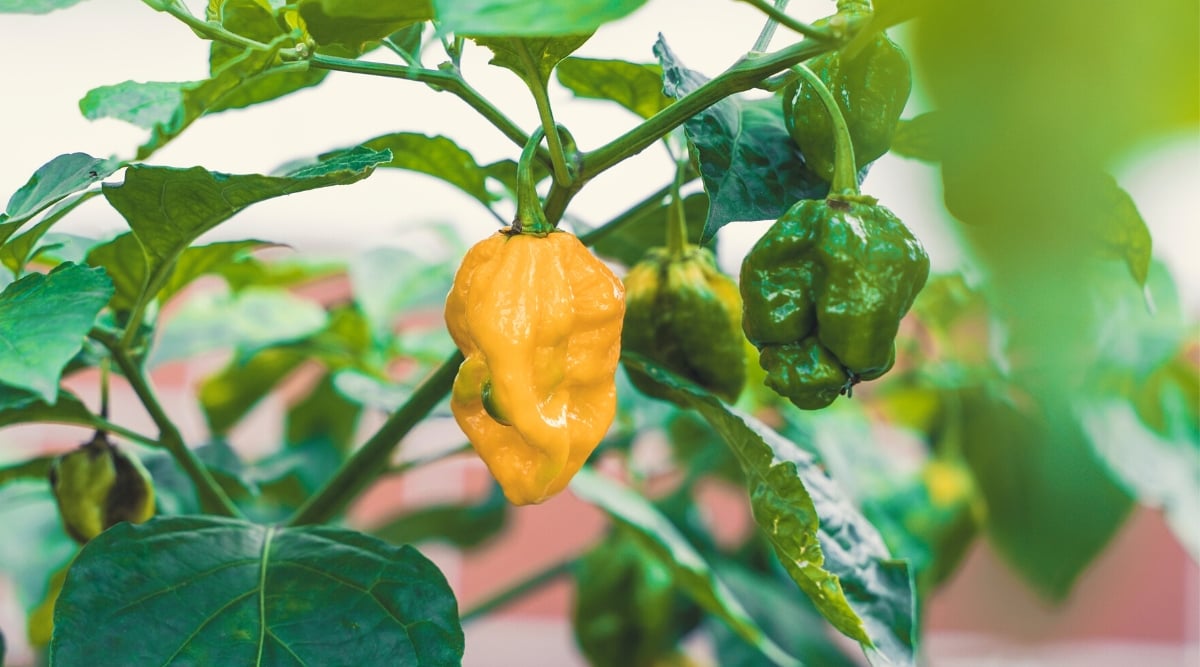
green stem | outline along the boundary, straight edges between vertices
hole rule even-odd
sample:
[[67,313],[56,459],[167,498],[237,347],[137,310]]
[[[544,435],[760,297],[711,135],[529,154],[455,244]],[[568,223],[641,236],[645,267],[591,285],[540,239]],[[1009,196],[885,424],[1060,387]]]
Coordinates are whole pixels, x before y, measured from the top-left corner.
[[116,424],[102,417],[97,417],[93,416],[86,425],[98,430],[101,430],[113,434],[134,442],[151,447],[158,448],[162,446],[158,440]]
[[568,167],[566,156],[557,128],[545,83],[541,79],[537,63],[523,40],[517,40],[517,49],[525,69],[525,80],[532,95],[547,139],[555,182],[566,187],[572,183],[573,175]]
[[[518,126],[465,81],[457,72],[416,68],[391,64],[357,60],[314,53],[307,61],[308,66],[313,68],[354,73],[416,81],[450,92],[465,102],[520,148],[528,142],[528,136]],[[549,154],[539,153],[539,158],[544,164],[552,165]]]
[[672,258],[681,258],[688,244],[688,231],[682,193],[682,186],[690,165],[686,149],[682,156],[676,158],[676,173],[671,186],[671,205],[669,210],[666,236],[668,252]]
[[162,407],[142,370],[128,355],[116,338],[107,333],[93,330],[91,336],[105,346],[154,422],[159,429],[159,442],[176,460],[195,485],[202,510],[208,513],[228,517],[241,517],[240,512],[202,463],[185,443],[181,434]]
[[764,79],[832,48],[832,42],[808,39],[771,54],[762,54],[744,58],[724,72],[624,134],[584,156],[580,173],[575,182],[580,184],[591,179],[629,157],[642,151],[693,116],[730,95],[754,88]]
[[192,15],[188,9],[177,1],[173,1],[161,4],[150,0],[142,0],[145,4],[157,10],[166,12],[187,25],[195,32],[212,40],[221,41],[234,46],[259,50],[268,50],[270,46],[230,31],[217,23],[202,20]]
[[521,581],[461,614],[460,621],[464,625],[469,622],[505,606],[537,590],[569,573],[578,561],[575,557],[556,564]]
[[289,526],[324,523],[341,513],[349,502],[375,481],[378,475],[387,468],[390,457],[402,438],[406,435],[449,393],[458,370],[464,358],[457,350],[428,377],[401,408],[390,416],[385,422],[341,467],[328,482],[311,497],[288,521]]
[[776,24],[781,24],[793,31],[810,38],[821,40],[829,40],[834,38],[829,31],[800,22],[787,15],[784,11],[789,0],[776,0],[774,5],[764,0],[739,0],[755,7],[767,15],[770,19],[763,29],[754,47],[754,51],[765,51],[774,33]]
[[517,214],[512,226],[513,232],[540,235],[547,235],[555,229],[545,216],[540,199],[536,190],[536,181],[533,175],[532,164],[536,149],[545,134],[539,127],[530,138],[529,143],[524,147],[517,167],[516,182]]
[[[617,232],[626,225],[637,220],[660,207],[664,198],[670,195],[673,184],[661,188],[609,222],[581,235],[579,240],[586,246],[594,245],[613,233]],[[689,172],[688,183],[692,176]]]
[[822,102],[830,116],[833,127],[835,151],[834,173],[830,190],[830,195],[855,195],[859,194],[856,170],[856,160],[848,126],[837,102],[830,91],[817,75],[804,65],[798,65],[793,69],[807,85],[811,86]]

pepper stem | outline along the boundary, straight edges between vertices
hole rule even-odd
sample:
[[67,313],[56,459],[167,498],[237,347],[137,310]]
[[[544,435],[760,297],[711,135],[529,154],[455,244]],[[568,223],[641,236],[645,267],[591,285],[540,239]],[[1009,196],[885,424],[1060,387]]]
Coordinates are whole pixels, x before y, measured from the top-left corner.
[[811,86],[821,100],[830,116],[833,127],[835,150],[834,172],[829,195],[846,195],[855,196],[859,194],[857,179],[856,161],[848,125],[833,95],[817,75],[802,63],[791,69],[808,85]]
[[555,230],[546,217],[536,190],[536,181],[533,175],[533,164],[538,147],[545,135],[544,129],[539,127],[531,135],[522,152],[517,169],[517,214],[512,226],[514,233],[545,235]]
[[684,150],[682,156],[676,158],[676,173],[671,188],[671,203],[668,213],[666,236],[668,252],[671,258],[681,258],[688,244],[688,230],[682,191],[682,186],[688,166],[688,151]]

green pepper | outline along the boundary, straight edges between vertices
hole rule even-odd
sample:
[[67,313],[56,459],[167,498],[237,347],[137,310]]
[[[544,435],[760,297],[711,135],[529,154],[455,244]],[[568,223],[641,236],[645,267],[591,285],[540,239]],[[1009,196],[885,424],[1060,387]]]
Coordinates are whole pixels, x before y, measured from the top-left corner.
[[891,211],[864,195],[836,194],[824,200],[801,200],[785,213],[752,248],[743,262],[740,287],[744,304],[743,327],[747,337],[761,351],[760,363],[767,372],[767,384],[799,407],[810,410],[825,407],[859,381],[877,378],[889,370],[894,361],[894,341],[900,322],[928,277],[929,259],[920,243]]
[[[745,344],[740,322],[742,307],[737,285],[717,268],[714,256],[708,249],[688,244],[677,254],[665,248],[654,248],[625,276],[626,310],[622,336],[623,349],[642,354],[674,373],[691,381],[730,402],[736,401],[746,381]],[[629,370],[629,378],[638,389],[650,396],[665,398],[667,394],[658,383],[641,373]]]
[[[887,152],[911,89],[911,72],[907,58],[901,49],[881,32],[851,57],[836,50],[814,58],[807,64],[834,96],[847,123],[853,144],[857,171]],[[833,179],[835,155],[832,120],[815,88],[800,80],[788,85],[783,92],[784,119],[788,131],[811,169],[826,180]]]

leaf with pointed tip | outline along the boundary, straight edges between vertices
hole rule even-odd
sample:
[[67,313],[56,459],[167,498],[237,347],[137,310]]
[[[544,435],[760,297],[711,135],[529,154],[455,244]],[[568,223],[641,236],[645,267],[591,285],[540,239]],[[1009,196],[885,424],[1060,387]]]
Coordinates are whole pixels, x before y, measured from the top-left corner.
[[624,17],[644,4],[645,0],[544,0],[538,3],[526,0],[432,0],[441,29],[463,35],[527,36],[568,35],[593,31],[606,23]]
[[742,466],[755,519],[789,575],[837,630],[859,642],[873,664],[914,665],[915,596],[912,578],[905,562],[892,559],[878,531],[868,522],[821,467],[815,457],[754,418],[726,405],[709,393],[634,354],[622,354],[623,364],[645,373],[662,384],[676,403],[696,410],[727,443]]
[[[704,242],[710,239],[725,225],[736,221],[774,220],[799,200],[824,198],[830,186],[808,168],[784,125],[782,106],[778,98],[752,99],[742,96],[730,96],[688,119],[684,126],[689,141],[695,148],[703,183],[711,201],[703,235]],[[681,65],[661,37],[653,48],[663,67],[665,93],[678,99],[709,81],[706,77]]]
[[799,662],[776,645],[751,618],[729,589],[715,575],[707,563],[670,521],[643,496],[604,478],[585,467],[571,481],[570,488],[575,495],[607,512],[613,518],[629,528],[648,552],[668,566],[677,585],[700,606],[721,618],[744,640],[757,648],[773,665],[798,666]]
[[649,118],[673,103],[673,99],[663,93],[662,68],[656,64],[642,64],[619,60],[596,59],[569,57],[559,63],[555,73],[560,83],[580,98],[610,100],[643,118]]
[[[377,165],[382,168],[392,168],[408,170],[426,174],[440,179],[456,187],[485,205],[489,205],[495,198],[488,190],[486,182],[487,171],[477,163],[474,157],[451,139],[444,136],[429,136],[418,133],[401,132],[379,136],[364,142],[358,149],[365,148],[377,151],[391,151],[392,159]],[[335,151],[320,156],[324,159],[340,154],[344,151]]]
[[347,664],[446,667],[461,664],[464,642],[454,595],[438,568],[410,546],[395,547],[360,533],[323,527],[283,528],[214,517],[163,517],[138,525],[122,523],[87,543],[73,562],[56,606],[50,654],[52,664],[129,665],[181,663],[215,665]]
[[64,390],[59,392],[56,402],[49,404],[33,393],[0,383],[0,427],[16,424],[36,422],[87,425],[92,424],[92,415],[79,399],[69,392]]
[[27,221],[50,206],[108,176],[122,165],[118,160],[96,158],[84,153],[71,153],[58,156],[37,169],[27,182],[12,195],[8,202],[6,212],[0,216],[0,244],[4,243]]
[[528,38],[512,37],[473,37],[474,41],[492,51],[494,56],[488,63],[512,71],[530,86],[545,88],[556,65],[581,46],[591,37],[591,33],[566,35],[561,37],[532,37]]
[[76,208],[87,201],[100,194],[99,188],[70,196],[56,203],[39,222],[30,229],[0,246],[0,261],[16,275],[21,274],[26,266],[46,246],[41,242],[50,229]]
[[354,183],[370,175],[375,166],[390,159],[391,153],[356,149],[298,169],[285,176],[233,175],[209,171],[200,167],[185,169],[139,165],[128,167],[124,183],[104,186],[103,191],[110,204],[124,216],[137,240],[145,251],[146,265],[145,294],[155,295],[166,286],[177,261],[198,237],[252,204],[276,197],[328,186]]
[[68,263],[61,265],[47,275],[32,273],[10,284],[0,294],[0,381],[13,387],[30,390],[48,403],[54,403],[58,395],[58,385],[63,369],[80,350],[84,339],[113,292],[112,282],[101,270]]

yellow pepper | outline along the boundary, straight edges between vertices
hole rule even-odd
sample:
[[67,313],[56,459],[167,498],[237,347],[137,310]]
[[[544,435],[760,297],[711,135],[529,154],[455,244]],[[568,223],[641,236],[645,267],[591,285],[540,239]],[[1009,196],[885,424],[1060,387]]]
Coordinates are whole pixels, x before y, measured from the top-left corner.
[[599,443],[614,419],[616,407],[615,374],[619,358],[624,304],[623,283],[574,236],[565,232],[519,233],[509,227],[471,247],[458,270],[446,304],[445,316],[449,331],[465,357],[455,381],[450,404],[457,421],[510,500],[517,505],[540,503],[563,489]]

